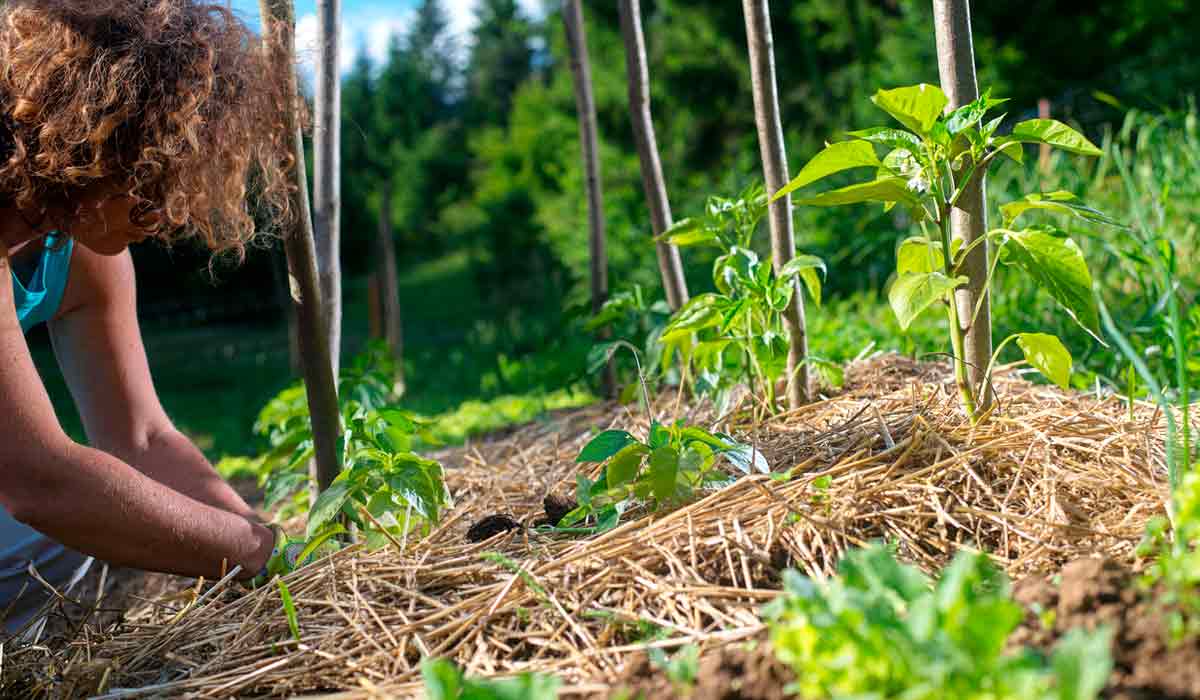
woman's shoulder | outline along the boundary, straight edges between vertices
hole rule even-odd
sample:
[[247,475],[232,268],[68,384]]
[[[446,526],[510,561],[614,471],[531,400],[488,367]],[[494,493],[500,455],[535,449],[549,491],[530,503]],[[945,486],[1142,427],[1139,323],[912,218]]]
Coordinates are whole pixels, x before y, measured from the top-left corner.
[[119,303],[135,303],[133,292],[135,281],[132,258],[128,250],[115,255],[104,255],[91,250],[87,246],[76,244],[72,251],[68,278],[58,318],[83,309]]

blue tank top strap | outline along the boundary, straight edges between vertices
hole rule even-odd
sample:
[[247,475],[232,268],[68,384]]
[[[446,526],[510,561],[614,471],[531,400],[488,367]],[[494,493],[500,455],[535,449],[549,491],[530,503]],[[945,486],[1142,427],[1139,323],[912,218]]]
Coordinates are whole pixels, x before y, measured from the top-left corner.
[[17,315],[23,331],[27,332],[34,325],[52,320],[60,308],[68,279],[74,242],[69,236],[63,236],[56,231],[46,235],[41,256],[27,284],[23,284],[13,270],[12,281]]

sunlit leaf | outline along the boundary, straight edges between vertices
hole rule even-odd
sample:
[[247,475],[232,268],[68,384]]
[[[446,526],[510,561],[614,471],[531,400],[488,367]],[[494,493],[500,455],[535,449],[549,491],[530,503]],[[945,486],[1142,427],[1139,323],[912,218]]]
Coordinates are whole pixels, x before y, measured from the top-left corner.
[[605,430],[596,436],[585,446],[576,459],[576,463],[591,462],[603,462],[628,445],[638,441],[630,433],[620,430]]
[[897,202],[912,206],[918,205],[919,199],[907,186],[907,180],[902,177],[886,177],[880,179],[839,188],[797,201],[798,205],[819,206],[833,206],[865,202]]
[[923,136],[929,135],[931,129],[948,103],[948,99],[941,89],[936,86],[922,83],[918,85],[877,91],[871,99],[875,104],[888,113],[909,129]]
[[1043,143],[1069,152],[1091,156],[1100,156],[1103,152],[1080,133],[1063,123],[1052,119],[1031,119],[1017,124],[1006,140],[1028,143]]
[[906,274],[898,277],[891,287],[888,293],[889,302],[895,314],[902,330],[907,330],[915,318],[928,307],[938,301],[946,300],[954,289],[967,283],[968,279],[964,275],[952,279],[940,272],[934,272]]
[[1005,231],[1007,242],[1003,247],[1004,261],[1020,268],[1045,290],[1087,331],[1100,341],[1099,319],[1092,291],[1092,279],[1082,252],[1073,240],[1053,230],[1042,228],[1031,228],[1015,231]]
[[814,156],[789,183],[782,188],[771,198],[774,201],[800,188],[836,173],[859,167],[877,167],[880,163],[874,148],[869,142],[862,140],[851,140],[830,144]]
[[1121,228],[1128,227],[1097,210],[1083,204],[1072,193],[1060,190],[1046,193],[1032,193],[1018,200],[1000,206],[1005,228],[1011,226],[1015,219],[1023,213],[1030,210],[1043,210],[1071,215],[1093,223],[1104,224]]
[[1066,389],[1070,387],[1070,376],[1072,365],[1072,358],[1069,351],[1055,335],[1042,333],[1022,333],[1017,335],[1016,342],[1024,354],[1026,360],[1042,374],[1060,387]]
[[786,279],[794,275],[799,275],[804,283],[809,295],[818,307],[821,303],[821,279],[825,277],[827,273],[825,262],[818,257],[813,255],[802,254],[794,257],[783,267],[780,273],[780,277]]
[[619,487],[636,478],[644,456],[649,453],[649,448],[640,443],[632,443],[623,448],[610,459],[606,467],[607,484],[612,488]]

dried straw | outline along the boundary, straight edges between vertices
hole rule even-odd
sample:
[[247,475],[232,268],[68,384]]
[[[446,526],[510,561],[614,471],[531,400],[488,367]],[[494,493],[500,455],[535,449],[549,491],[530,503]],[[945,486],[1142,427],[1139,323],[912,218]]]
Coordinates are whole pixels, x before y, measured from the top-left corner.
[[[757,610],[775,595],[786,566],[813,576],[828,576],[845,550],[880,538],[896,542],[902,556],[929,572],[943,566],[960,546],[982,549],[1014,577],[1053,570],[1072,558],[1099,554],[1128,559],[1149,517],[1164,510],[1162,418],[1151,405],[1136,405],[1131,423],[1125,401],[1029,384],[1011,367],[1000,371],[995,385],[1003,403],[991,419],[974,428],[960,416],[948,369],[891,356],[854,363],[842,394],[768,420],[713,426],[736,433],[762,451],[777,473],[793,470],[791,480],[751,475],[674,512],[633,512],[615,531],[580,539],[524,532],[501,534],[482,544],[465,544],[465,529],[485,514],[510,513],[526,524],[537,520],[546,493],[571,493],[578,468],[572,458],[595,431],[609,426],[644,432],[648,421],[625,406],[605,405],[564,413],[506,436],[441,454],[457,504],[434,533],[371,553],[350,548],[285,579],[297,606],[301,639],[292,639],[276,587],[243,595],[223,585],[202,600],[169,600],[141,606],[104,631],[85,627],[74,638],[36,647],[4,649],[2,691],[35,696],[99,695],[104,698],[156,696],[217,698],[335,692],[337,698],[407,697],[420,693],[419,662],[425,656],[450,657],[473,674],[503,675],[532,670],[559,674],[573,694],[603,695],[631,652],[691,644],[718,645],[756,636],[763,630]],[[710,409],[683,403],[680,417],[700,425],[714,419]],[[675,411],[673,394],[659,401],[663,413]],[[822,476],[832,480],[826,489],[813,485]]]

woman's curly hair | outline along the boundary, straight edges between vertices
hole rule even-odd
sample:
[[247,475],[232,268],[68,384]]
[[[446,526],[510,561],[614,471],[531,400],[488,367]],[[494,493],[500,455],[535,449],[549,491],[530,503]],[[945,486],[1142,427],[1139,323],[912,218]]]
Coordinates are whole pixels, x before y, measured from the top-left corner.
[[[288,172],[293,163],[283,117],[288,87],[259,38],[224,5],[193,0],[7,0],[0,10],[0,201],[37,217],[55,209],[71,211],[72,197],[91,184],[114,183],[135,200],[135,220],[150,223],[155,236],[169,242],[194,235],[215,253],[242,255],[255,230],[255,218],[279,221],[290,217]],[[250,193],[261,209],[250,208]]]

